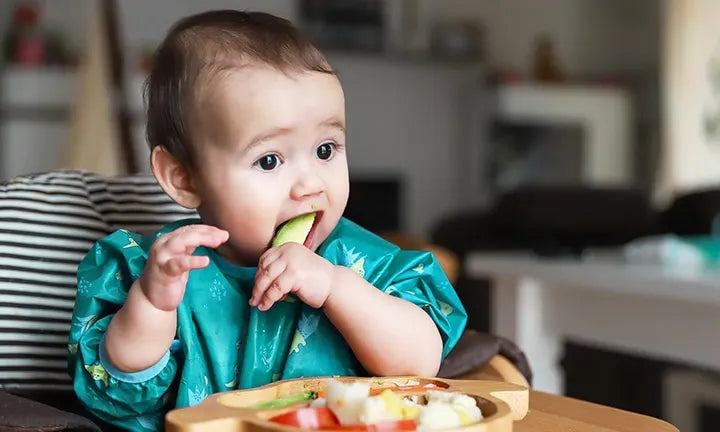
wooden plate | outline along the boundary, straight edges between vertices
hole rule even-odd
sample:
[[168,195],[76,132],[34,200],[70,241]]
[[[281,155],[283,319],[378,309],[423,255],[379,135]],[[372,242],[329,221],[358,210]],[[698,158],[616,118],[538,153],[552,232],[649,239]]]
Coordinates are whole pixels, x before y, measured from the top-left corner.
[[[275,432],[296,432],[300,429],[271,422],[267,420],[276,415],[309,405],[309,401],[302,401],[286,407],[271,409],[254,409],[249,407],[262,403],[299,394],[308,391],[316,391],[326,388],[327,377],[322,378],[287,380],[248,390],[241,390],[214,394],[205,399],[201,404],[191,407],[173,410],[166,415],[166,432],[196,432],[223,431],[256,432],[262,431]],[[480,422],[455,429],[449,429],[444,431],[491,432],[512,432],[513,422],[524,418],[528,410],[529,392],[527,388],[499,381],[455,380],[435,378],[409,377],[377,378],[355,378],[335,377],[338,381],[349,382],[358,381],[371,383],[371,387],[383,387],[395,384],[402,385],[411,381],[418,382],[422,385],[432,384],[454,392],[464,393],[475,398],[484,418]]]

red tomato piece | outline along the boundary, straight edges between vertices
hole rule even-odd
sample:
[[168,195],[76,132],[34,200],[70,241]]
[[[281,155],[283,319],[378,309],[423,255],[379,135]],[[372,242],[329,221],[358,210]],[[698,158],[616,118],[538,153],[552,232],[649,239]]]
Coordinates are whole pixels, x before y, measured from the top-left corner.
[[336,417],[329,408],[323,407],[310,407],[295,410],[270,418],[269,421],[285,425],[308,429],[334,429],[338,427],[339,423]]

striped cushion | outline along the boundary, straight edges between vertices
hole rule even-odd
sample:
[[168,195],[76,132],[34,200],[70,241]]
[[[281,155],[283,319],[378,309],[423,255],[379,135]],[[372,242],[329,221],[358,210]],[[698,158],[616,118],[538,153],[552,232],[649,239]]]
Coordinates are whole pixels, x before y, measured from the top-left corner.
[[68,336],[76,289],[76,270],[79,262],[95,241],[120,228],[143,233],[153,232],[169,222],[196,214],[170,201],[151,175],[140,175],[107,178],[93,173],[77,171],[54,171],[48,173],[16,178],[0,187],[0,389],[17,390],[71,390],[66,361]]

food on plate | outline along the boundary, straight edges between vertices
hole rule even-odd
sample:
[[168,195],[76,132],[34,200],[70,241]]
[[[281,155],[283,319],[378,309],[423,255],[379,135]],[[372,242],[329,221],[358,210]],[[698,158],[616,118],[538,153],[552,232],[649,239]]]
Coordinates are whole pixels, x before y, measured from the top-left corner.
[[368,397],[370,386],[368,383],[358,381],[347,384],[329,378],[326,389],[327,395],[327,406],[338,418],[341,424],[351,424],[358,423],[359,415],[365,401]]
[[316,393],[311,391],[307,391],[300,394],[287,397],[283,398],[275,399],[267,402],[256,404],[249,407],[257,410],[258,409],[281,408],[292,404],[298,402],[312,399],[316,397]]
[[434,391],[430,391],[426,393],[427,403],[424,408],[420,411],[418,424],[423,426],[428,429],[438,429],[456,427],[462,426],[478,422],[482,419],[482,415],[473,398],[463,394]]
[[376,388],[371,388],[370,383],[358,381],[346,383],[329,378],[326,389],[312,394],[314,398],[308,407],[295,410],[273,417],[270,421],[303,428],[316,430],[329,429],[371,431],[435,430],[460,427],[481,421],[483,417],[475,399],[467,395],[448,391],[432,385],[410,384]]

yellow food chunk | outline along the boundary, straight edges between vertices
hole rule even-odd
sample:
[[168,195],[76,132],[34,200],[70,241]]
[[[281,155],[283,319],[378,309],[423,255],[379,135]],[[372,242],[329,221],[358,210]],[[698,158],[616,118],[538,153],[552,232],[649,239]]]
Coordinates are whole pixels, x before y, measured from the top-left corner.
[[380,396],[384,401],[386,410],[395,418],[399,419],[403,418],[403,406],[404,404],[402,398],[396,393],[388,389],[382,392]]
[[456,408],[458,407],[453,407],[459,418],[460,422],[462,425],[466,425],[472,423],[473,423],[473,421],[469,415],[462,409]]

